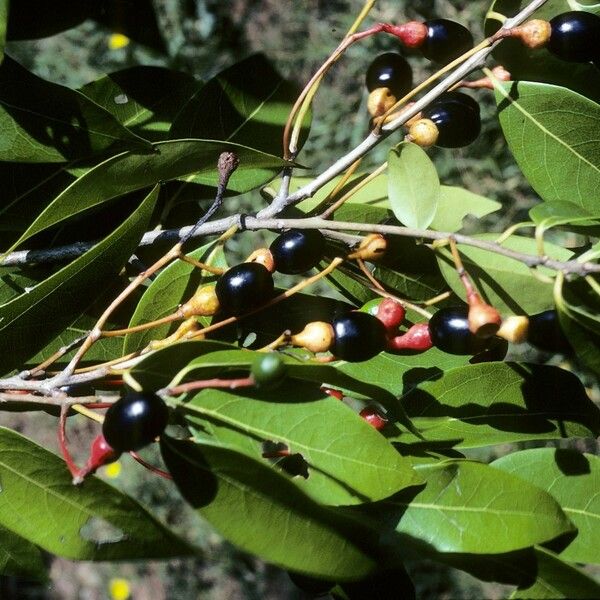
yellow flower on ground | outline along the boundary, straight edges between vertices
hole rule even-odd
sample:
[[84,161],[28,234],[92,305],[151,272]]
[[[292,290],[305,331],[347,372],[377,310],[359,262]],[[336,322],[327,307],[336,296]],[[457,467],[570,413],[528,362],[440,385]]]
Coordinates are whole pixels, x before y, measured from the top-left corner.
[[111,50],[117,50],[126,47],[130,42],[129,38],[123,34],[117,33],[113,33],[109,38],[108,45]]

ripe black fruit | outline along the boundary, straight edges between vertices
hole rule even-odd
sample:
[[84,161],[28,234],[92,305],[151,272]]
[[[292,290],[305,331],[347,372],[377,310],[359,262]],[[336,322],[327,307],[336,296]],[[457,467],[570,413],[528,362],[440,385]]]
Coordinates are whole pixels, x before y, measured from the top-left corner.
[[439,134],[436,145],[441,147],[454,148],[465,146],[473,142],[478,136],[481,130],[481,122],[479,106],[473,98],[460,92],[450,92],[442,95],[423,112],[424,118],[432,120],[439,130]]
[[428,59],[435,62],[446,64],[459,57],[473,47],[473,38],[469,30],[462,25],[453,21],[442,19],[436,19],[424,22],[427,28],[427,35],[423,43],[420,47],[422,54]]
[[429,328],[430,336],[434,346],[447,353],[459,355],[474,355],[486,349],[490,343],[490,340],[479,338],[472,333],[469,328],[467,307],[451,307],[449,308],[442,308],[433,315],[429,322]]
[[105,440],[115,451],[120,452],[135,451],[150,443],[165,430],[168,420],[168,408],[162,399],[155,394],[142,392],[127,394],[112,405],[106,413],[102,429]]
[[280,272],[286,274],[297,274],[305,272],[316,266],[321,259],[325,249],[325,239],[319,230],[304,230],[292,229],[281,234],[271,243],[270,250],[275,263],[275,269]]
[[557,16],[550,21],[551,33],[548,49],[562,60],[573,62],[581,62],[598,61],[600,57],[600,17],[592,13],[580,11],[570,11]]
[[376,355],[384,349],[387,343],[385,326],[377,317],[363,312],[351,312],[335,318],[332,323],[334,334],[334,341],[331,351],[337,358],[351,362],[357,362],[367,360]]
[[393,52],[389,52],[377,56],[372,62],[368,68],[366,75],[366,86],[369,92],[379,88],[388,88],[397,99],[403,96],[412,89],[412,70],[410,65],[402,55]]
[[272,276],[264,265],[257,263],[242,263],[233,267],[220,276],[216,284],[215,289],[221,309],[227,314],[238,315],[258,306],[264,303],[272,296],[274,287]]
[[529,317],[529,325],[527,337],[527,341],[531,344],[540,349],[548,352],[566,354],[571,354],[573,350],[568,340],[560,327],[558,316],[556,310],[549,310]]

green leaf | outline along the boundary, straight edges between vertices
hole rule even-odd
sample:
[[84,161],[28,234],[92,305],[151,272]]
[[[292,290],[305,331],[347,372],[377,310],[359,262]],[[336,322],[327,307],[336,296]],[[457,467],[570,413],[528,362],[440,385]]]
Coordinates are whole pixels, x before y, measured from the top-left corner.
[[53,200],[12,247],[11,250],[34,235],[91,208],[128,193],[188,174],[194,174],[193,180],[213,187],[217,186],[218,176],[216,167],[219,155],[225,151],[233,151],[240,160],[240,165],[231,177],[227,190],[241,193],[247,191],[268,180],[286,164],[283,160],[245,147],[209,140],[172,140],[153,144],[155,152],[147,155],[132,154],[128,152],[109,158],[80,177]]
[[500,122],[511,151],[529,183],[544,200],[552,202],[561,201],[572,202],[592,212],[600,210],[597,192],[600,185],[600,105],[568,89],[546,84],[526,82],[515,82],[503,85],[496,93]]
[[[285,124],[300,91],[297,86],[283,79],[273,68],[264,55],[258,54],[249,57],[218,74],[196,93],[183,108],[173,123],[170,134],[170,138],[192,138],[215,139],[242,144],[279,157],[282,152],[281,141]],[[300,143],[307,137],[310,122],[310,115],[305,120]]]
[[493,462],[492,466],[519,477],[551,494],[560,505],[563,510],[577,528],[577,535],[573,540],[560,554],[560,558],[567,561],[585,563],[600,563],[600,496],[597,492],[600,488],[600,458],[590,454],[584,454],[568,449],[538,448],[511,453]]
[[[200,286],[215,282],[217,277],[190,264],[182,261],[175,261],[161,272],[149,285],[139,303],[129,323],[129,327],[153,321],[174,313],[180,304],[190,299]],[[123,353],[128,354],[145,348],[151,341],[165,338],[171,330],[176,329],[180,322],[173,324],[168,324],[137,333],[126,335],[123,344]],[[211,266],[226,268],[227,264],[222,245],[211,242],[187,255]]]
[[498,210],[501,208],[501,203],[491,200],[462,188],[450,186],[441,186],[438,208],[432,221],[429,226],[430,228],[441,231],[456,232],[463,228],[463,220],[467,215],[471,215],[475,217],[482,217]]
[[81,93],[115,116],[119,122],[144,138],[153,141],[165,140],[172,123],[182,107],[198,89],[201,84],[188,74],[156,66],[136,66],[106,75],[80,88]]
[[404,488],[422,483],[409,460],[401,456],[381,434],[344,404],[320,391],[319,384],[303,384],[288,378],[274,391],[254,391],[236,390],[232,393],[215,389],[203,391],[186,400],[184,409],[187,420],[200,438],[208,434],[222,444],[231,446],[253,458],[261,460],[264,442],[284,443],[292,454],[300,453],[307,464],[308,475],[293,479],[296,485],[315,500],[327,505],[346,505],[378,500],[389,496]]
[[[403,397],[402,403],[408,415],[427,441],[443,442],[458,448],[478,447],[526,440],[583,437],[596,437],[600,432],[600,411],[588,397],[580,380],[570,372],[555,367],[512,363],[482,363],[462,367],[448,371],[439,379],[423,383]],[[404,434],[397,439],[404,444],[410,439],[410,434]]]
[[152,151],[151,145],[124,127],[108,112],[77,91],[40,79],[9,58],[5,58],[0,68],[0,160],[42,163],[62,162],[111,151],[122,151],[126,149],[147,153]]
[[377,560],[370,552],[369,545],[371,534],[358,523],[314,502],[285,477],[262,463],[228,448],[174,440],[162,435],[161,446],[163,457],[181,493],[197,512],[212,525],[228,540],[243,550],[281,567],[336,580],[361,578],[375,569]]
[[408,142],[404,142],[390,150],[388,157],[388,191],[391,208],[398,220],[408,227],[421,228],[427,228],[435,218],[440,196],[440,184],[436,169],[426,152],[418,145]]
[[555,500],[547,493],[517,477],[504,473],[487,465],[465,460],[449,461],[433,467],[422,467],[419,472],[428,478],[426,487],[411,499],[393,501],[392,505],[404,510],[395,531],[411,536],[436,551],[446,553],[496,554],[515,550],[551,540],[574,529],[572,525]]
[[119,227],[111,234],[84,254],[42,282],[0,307],[0,353],[3,372],[19,367],[21,363],[41,349],[67,326],[73,322],[73,315],[89,306],[110,277],[116,275],[134,251],[147,227],[158,197],[158,185],[146,197],[136,211]]
[[[553,290],[553,281],[540,281],[524,263],[483,249],[462,245],[459,249],[465,268],[473,280],[477,288],[486,301],[494,306],[502,313],[527,314],[534,314],[554,307]],[[451,289],[464,300],[466,296],[464,288],[458,277],[450,252],[446,249],[440,249],[438,262],[443,275]],[[512,236],[501,244],[506,248],[534,256],[539,253],[534,239],[518,236]],[[560,260],[569,260],[572,255],[570,251],[550,243],[546,242],[544,246],[546,256]],[[485,241],[494,242],[497,234],[481,234],[472,237]],[[537,271],[543,275],[554,275],[554,271],[538,267]]]
[[535,205],[530,211],[529,216],[537,225],[545,230],[558,226],[568,226],[585,227],[598,226],[600,223],[600,210],[594,213],[587,210],[572,202],[553,202]]
[[600,585],[581,570],[567,563],[546,548],[535,547],[535,553],[536,562],[535,567],[535,581],[530,585],[523,585],[510,596],[511,599],[535,600],[578,599],[600,598]]
[[2,64],[4,57],[4,50],[6,38],[6,30],[9,4],[9,0],[0,0],[0,65]]
[[0,537],[1,541],[0,550],[0,576],[4,576],[9,575],[36,579],[41,580],[46,579],[46,568],[40,550],[35,545],[9,530],[0,526]]
[[2,491],[0,495],[0,524],[48,551],[63,557],[84,560],[115,560],[147,558],[164,558],[191,554],[194,550],[168,530],[135,501],[95,477],[88,478],[83,485],[77,487],[72,484],[70,473],[60,458],[10,429],[0,428],[0,466],[2,474]]
[[[543,48],[529,49],[518,39],[506,39],[494,49],[494,58],[510,72],[513,80],[535,81],[555,84],[569,88],[594,100],[600,101],[600,80],[597,69],[590,63],[574,63],[561,60],[549,51]],[[596,0],[547,0],[530,18],[549,20],[555,16],[571,10],[583,10],[600,15],[600,7]],[[494,33],[501,25],[497,15],[513,16],[530,4],[528,0],[495,0],[486,16],[485,31],[486,35]]]

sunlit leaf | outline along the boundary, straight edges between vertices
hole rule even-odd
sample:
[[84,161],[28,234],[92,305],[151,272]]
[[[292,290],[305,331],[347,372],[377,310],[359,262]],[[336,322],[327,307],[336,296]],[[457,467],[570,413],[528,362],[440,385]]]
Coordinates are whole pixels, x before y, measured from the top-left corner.
[[558,504],[549,494],[519,478],[480,463],[463,460],[445,462],[438,466],[422,467],[419,472],[428,478],[425,488],[414,496],[401,501],[395,500],[392,504],[402,511],[396,530],[419,540],[438,552],[453,553],[496,554],[524,548],[553,539],[575,529]]
[[48,551],[68,558],[90,560],[110,560],[144,558],[162,558],[191,554],[193,550],[156,520],[138,503],[95,477],[88,478],[82,486],[74,486],[65,464],[60,458],[10,429],[0,428],[0,465],[2,476],[2,491],[0,495],[0,524]]
[[600,563],[600,497],[598,493],[600,486],[600,458],[590,454],[583,454],[572,450],[548,448],[538,448],[512,453],[494,461],[491,465],[519,477],[551,494],[560,505],[563,510],[577,528],[577,535],[560,554],[560,558],[571,562],[590,563]]
[[512,153],[528,181],[539,195],[546,201],[572,202],[594,213],[600,209],[597,192],[600,185],[600,105],[568,89],[541,83],[515,82],[503,85],[496,93],[500,123]]
[[440,183],[435,166],[424,150],[418,145],[408,142],[403,142],[391,150],[388,156],[388,191],[391,208],[399,221],[408,227],[425,228],[429,226],[434,218],[438,207],[440,194]]

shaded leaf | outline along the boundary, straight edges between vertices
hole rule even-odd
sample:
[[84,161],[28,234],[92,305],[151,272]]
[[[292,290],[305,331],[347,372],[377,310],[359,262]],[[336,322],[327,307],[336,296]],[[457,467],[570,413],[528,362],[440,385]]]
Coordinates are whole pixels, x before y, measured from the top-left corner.
[[577,528],[577,535],[567,547],[560,552],[560,558],[567,561],[585,563],[600,563],[600,496],[597,492],[600,488],[600,458],[590,454],[582,454],[574,450],[547,448],[538,448],[512,453],[493,462],[492,466],[522,478],[528,482],[539,487],[552,495]]
[[153,143],[154,153],[146,156],[127,152],[110,158],[90,170],[74,182],[54,199],[13,246],[13,248],[32,236],[77,214],[130,192],[146,188],[159,182],[176,178],[181,175],[194,173],[194,180],[216,188],[218,177],[216,165],[220,154],[225,151],[233,151],[240,160],[240,165],[231,177],[228,187],[230,191],[242,192],[250,190],[271,178],[285,163],[280,159],[245,147],[208,140],[174,140]]
[[597,193],[600,182],[600,105],[568,89],[541,83],[515,82],[506,84],[496,92],[500,122],[511,151],[528,181],[544,201],[564,201],[574,203],[592,212],[600,210]]
[[106,75],[80,88],[81,93],[115,116],[119,122],[144,138],[153,141],[157,141],[165,139],[173,121],[183,106],[201,85],[191,75],[162,67],[150,66],[136,66]]
[[408,501],[393,501],[393,505],[404,510],[395,531],[418,539],[429,548],[446,553],[496,554],[528,547],[532,545],[548,541],[573,530],[573,526],[554,499],[547,493],[521,479],[480,463],[462,460],[445,462],[438,466],[420,468],[420,474],[427,477],[427,486]]
[[466,216],[471,215],[475,217],[481,217],[501,209],[501,204],[497,202],[473,193],[466,189],[452,186],[441,186],[438,206],[434,218],[429,227],[435,230],[453,232],[459,231],[463,226],[463,221]]
[[[572,373],[556,367],[510,363],[482,363],[449,370],[439,379],[422,383],[402,398],[402,403],[407,413],[426,440],[440,442],[460,448],[478,447],[526,440],[580,437],[596,437],[600,432],[600,411],[588,397],[580,380]],[[397,439],[403,443],[409,442],[410,434],[404,434]]]
[[98,289],[112,276],[116,275],[135,249],[147,227],[158,197],[158,187],[155,187],[131,216],[111,234],[84,254],[42,282],[0,307],[0,353],[3,373],[19,366],[22,362],[37,352],[73,321],[73,316],[90,304],[98,294]]
[[46,577],[46,570],[40,550],[35,545],[9,530],[0,526],[0,576],[4,576],[9,575],[44,580]]
[[193,550],[162,525],[135,501],[95,477],[89,477],[81,487],[72,485],[70,473],[60,458],[13,431],[0,427],[0,465],[2,473],[2,492],[0,496],[0,524],[48,551],[64,557],[85,560],[111,560],[145,558],[164,558],[191,554]]
[[[200,89],[182,109],[173,123],[170,134],[170,138],[194,138],[213,139],[242,144],[279,157],[282,152],[281,140],[286,121],[300,91],[298,86],[285,80],[277,73],[264,55],[258,54],[249,57],[221,72]],[[301,142],[307,137],[310,122],[310,116],[305,120]]]
[[390,150],[388,157],[388,190],[390,205],[397,219],[407,227],[426,228],[430,225],[434,218],[438,207],[440,194],[440,184],[436,169],[425,151],[417,145],[410,142],[404,142]]
[[371,533],[358,523],[314,502],[285,477],[263,464],[230,448],[178,441],[162,436],[161,445],[163,457],[181,493],[197,512],[212,525],[228,540],[244,550],[281,567],[336,580],[360,578],[375,569],[377,559],[369,549]]
[[324,394],[319,388],[319,384],[304,384],[288,379],[274,391],[258,391],[237,390],[231,392],[214,389],[203,391],[192,396],[183,409],[187,420],[200,438],[207,434],[226,445],[231,446],[253,458],[260,459],[263,451],[262,443],[273,441],[286,444],[291,454],[300,453],[308,468],[307,476],[293,479],[296,485],[315,500],[328,505],[348,505],[383,499],[404,488],[421,483],[409,460],[403,457],[370,425],[340,401]]
[[1,135],[0,160],[40,163],[63,162],[109,151],[122,151],[128,149],[146,153],[153,151],[151,145],[124,127],[108,112],[77,91],[38,78],[10,58],[6,58],[0,67],[0,129]]
[[576,599],[587,599],[600,597],[600,585],[581,570],[567,563],[550,551],[544,548],[536,547],[535,552],[536,563],[535,580],[531,585],[521,587],[510,596],[511,599],[535,600]]
[[[216,281],[217,277],[190,264],[182,261],[176,261],[167,267],[153,280],[144,293],[129,323],[129,327],[153,321],[174,313],[180,304],[190,299],[199,287]],[[142,332],[126,335],[123,344],[123,353],[127,354],[143,349],[153,340],[162,339],[179,326],[181,321],[174,324],[167,324]],[[194,251],[187,254],[191,257],[211,266],[226,268],[227,264],[222,246],[213,242],[205,245]]]
[[600,223],[600,211],[593,213],[572,202],[552,202],[539,204],[533,207],[529,213],[530,218],[535,222],[537,226],[546,229],[563,225],[568,225],[582,227],[598,226]]
[[[485,250],[462,245],[459,249],[465,268],[473,280],[477,288],[486,301],[494,306],[502,313],[533,314],[553,308],[554,304],[552,281],[541,281],[535,277],[530,268],[522,262]],[[466,298],[464,287],[459,279],[449,250],[440,248],[438,262],[443,275],[451,289],[461,298]],[[534,256],[538,254],[536,243],[534,239],[518,236],[511,236],[501,244],[509,249]],[[573,255],[570,251],[553,244],[546,242],[544,246],[546,256],[560,260],[568,260]],[[492,234],[481,234],[472,237],[492,243],[498,235]],[[554,275],[554,272],[542,267],[536,270],[545,275]]]

